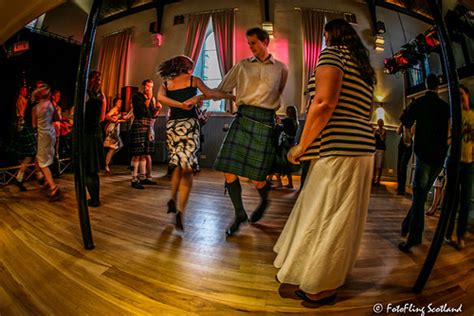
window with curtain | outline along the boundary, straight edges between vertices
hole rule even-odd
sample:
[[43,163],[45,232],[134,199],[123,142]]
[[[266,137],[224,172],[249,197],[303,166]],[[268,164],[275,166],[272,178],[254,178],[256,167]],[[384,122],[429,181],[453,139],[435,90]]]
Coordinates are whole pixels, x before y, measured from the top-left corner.
[[[208,24],[202,48],[200,52],[196,66],[194,71],[194,75],[200,77],[207,86],[211,88],[217,87],[222,80],[222,76],[220,70],[215,38],[211,19]],[[225,112],[225,100],[205,100],[203,103],[204,108],[213,112]]]
[[430,66],[428,58],[424,57],[422,60],[418,60],[418,63],[410,66],[405,73],[406,79],[407,77],[406,84],[406,94],[410,94],[425,90],[425,81],[428,74],[430,74]]

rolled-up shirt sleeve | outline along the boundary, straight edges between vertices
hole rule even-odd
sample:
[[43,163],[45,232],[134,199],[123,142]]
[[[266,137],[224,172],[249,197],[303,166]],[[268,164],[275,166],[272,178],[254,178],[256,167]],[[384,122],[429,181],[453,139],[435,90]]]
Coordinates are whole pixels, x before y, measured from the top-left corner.
[[224,77],[220,84],[218,85],[217,90],[222,91],[230,94],[237,85],[237,80],[239,72],[240,66],[240,64],[235,64]]

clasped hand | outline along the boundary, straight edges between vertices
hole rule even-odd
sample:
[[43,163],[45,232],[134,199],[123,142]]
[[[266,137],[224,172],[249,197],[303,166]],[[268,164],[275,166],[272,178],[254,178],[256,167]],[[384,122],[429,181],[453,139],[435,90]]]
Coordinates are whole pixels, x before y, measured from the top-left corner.
[[287,158],[290,163],[295,164],[300,164],[299,158],[303,155],[305,151],[302,147],[302,146],[298,144],[290,148],[289,152],[288,150]]
[[188,110],[192,109],[195,105],[199,104],[199,98],[197,95],[190,98],[183,102],[182,101],[183,107],[183,109]]

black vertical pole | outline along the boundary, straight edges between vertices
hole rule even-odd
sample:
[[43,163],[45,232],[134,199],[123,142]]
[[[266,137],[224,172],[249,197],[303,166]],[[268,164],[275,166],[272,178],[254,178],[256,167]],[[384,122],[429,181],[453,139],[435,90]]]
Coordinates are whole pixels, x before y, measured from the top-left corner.
[[447,169],[447,183],[445,197],[442,206],[442,211],[434,237],[423,267],[413,288],[415,293],[420,293],[423,289],[427,281],[438,256],[442,245],[449,219],[455,208],[455,198],[458,187],[459,164],[461,145],[461,109],[460,102],[459,81],[457,75],[454,57],[451,44],[446,27],[442,17],[440,5],[436,4],[440,1],[427,1],[434,19],[440,43],[442,59],[448,84],[449,98],[449,102],[451,106],[451,121],[452,125],[451,132],[451,149]]
[[74,148],[73,152],[74,164],[75,186],[77,204],[84,247],[89,250],[94,248],[86,197],[84,166],[84,127],[86,84],[89,71],[91,55],[95,36],[99,13],[102,4],[102,0],[94,0],[87,21],[84,33],[76,84],[74,103],[75,107],[73,135],[73,144]]

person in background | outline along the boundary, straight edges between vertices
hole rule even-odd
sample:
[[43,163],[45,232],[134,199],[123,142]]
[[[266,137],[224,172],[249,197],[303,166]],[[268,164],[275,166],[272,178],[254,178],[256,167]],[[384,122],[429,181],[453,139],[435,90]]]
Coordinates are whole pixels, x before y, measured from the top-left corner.
[[[183,219],[193,182],[193,173],[198,165],[197,152],[200,146],[200,127],[199,118],[196,106],[207,98],[219,99],[224,98],[233,99],[233,95],[209,89],[201,79],[193,76],[194,63],[189,57],[181,55],[162,62],[159,67],[159,73],[164,81],[159,90],[158,99],[161,103],[170,107],[169,119],[166,125],[167,131],[167,147],[169,155],[169,164],[173,166],[171,198],[168,202],[168,213],[176,213],[176,229],[184,230]],[[204,94],[197,96],[198,90]]]
[[[154,143],[154,135],[153,124],[162,107],[160,103],[158,103],[153,95],[153,88],[154,84],[151,79],[147,79],[142,82],[141,89],[132,99],[133,116],[134,118],[130,131],[130,152],[132,156],[132,178],[131,187],[137,189],[144,189],[144,185],[153,185],[157,183],[151,179],[151,174],[147,174],[147,159],[150,165],[148,170],[151,170],[151,154],[155,152]],[[140,169],[140,178],[138,173]]]
[[100,180],[98,172],[103,164],[103,146],[101,126],[100,124],[105,118],[106,109],[107,105],[105,96],[101,89],[101,73],[98,71],[90,71],[88,78],[87,98],[85,105],[84,130],[84,148],[85,162],[84,167],[87,192],[89,192],[90,198],[87,202],[89,207],[97,207],[101,205],[100,196]]
[[[280,146],[284,153],[287,153],[296,143],[296,137],[298,129],[299,123],[298,121],[297,110],[295,106],[288,106],[286,109],[286,117],[282,120],[278,127],[281,131],[279,139]],[[285,159],[277,175],[278,187],[283,187],[281,177],[285,175],[288,179],[288,184],[284,186],[288,188],[293,188],[293,182],[292,173],[296,171],[298,166],[290,163]]]
[[203,104],[202,103],[197,106],[198,119],[200,126],[200,138],[199,147],[197,152],[196,155],[198,159],[198,163],[194,170],[195,172],[199,172],[201,171],[200,167],[199,160],[202,150],[202,146],[204,142],[205,138],[204,134],[202,131],[202,127],[207,124],[208,121],[210,117],[211,113],[206,110],[208,109],[203,108]]
[[384,119],[378,119],[377,123],[377,127],[374,132],[376,143],[376,150],[374,158],[374,170],[373,181],[372,181],[374,185],[380,185],[380,180],[382,175],[384,156],[386,150],[386,146],[385,142],[386,138],[386,130],[384,127]]
[[[157,183],[158,182],[152,180],[153,177],[152,172],[152,158],[151,153],[150,155],[146,155],[146,178],[144,184],[156,185]],[[154,143],[155,141],[155,128],[156,118],[154,118],[151,122],[150,129],[148,134],[148,138],[150,142]]]
[[397,129],[397,134],[400,135],[400,140],[398,146],[397,172],[397,184],[398,182],[397,191],[397,195],[405,195],[405,191],[407,174],[407,170],[408,164],[411,158],[413,150],[413,143],[411,137],[409,138],[405,137],[404,129],[402,124],[400,124]]
[[17,129],[19,129],[20,125],[24,119],[24,115],[26,110],[28,106],[28,91],[26,86],[22,86],[19,90],[19,94],[16,103],[16,109],[17,125]]
[[[452,212],[445,237],[448,242],[460,250],[465,248],[465,236],[467,231],[469,211],[471,202],[474,179],[474,113],[470,101],[470,92],[466,86],[460,84],[461,95],[462,117],[461,146],[461,155],[459,169],[459,190],[456,196],[456,208],[459,203],[459,211]],[[456,240],[451,239],[454,231],[454,226],[457,213],[456,236]]]
[[416,123],[415,127],[414,150],[416,157],[416,163],[413,181],[413,190],[412,205],[402,223],[401,232],[402,237],[408,235],[407,240],[399,243],[398,247],[402,252],[407,252],[414,246],[421,245],[424,228],[424,219],[425,213],[424,206],[427,198],[427,194],[442,166],[446,156],[448,145],[448,140],[450,113],[449,105],[438,96],[438,90],[439,82],[436,75],[432,74],[426,78],[426,84],[428,91],[421,97],[412,102],[403,113],[400,120],[404,126],[407,137],[411,137],[411,133],[409,129]]
[[110,173],[110,163],[114,154],[120,150],[123,146],[123,143],[120,137],[120,123],[127,121],[132,112],[128,114],[122,113],[121,109],[122,105],[122,99],[119,97],[115,97],[113,100],[113,106],[106,115],[106,119],[108,122],[105,128],[106,133],[106,137],[104,141],[104,147],[108,150],[106,155],[105,162],[105,169],[106,173]]
[[433,184],[433,197],[431,206],[428,209],[425,214],[428,216],[433,216],[436,214],[437,210],[441,208],[442,200],[444,199],[447,180],[447,167],[449,159],[450,153],[450,147],[448,147],[447,154],[442,168],[436,179]]
[[229,236],[234,235],[239,229],[241,224],[249,220],[242,201],[242,191],[239,176],[250,179],[260,195],[260,203],[250,217],[250,222],[255,223],[261,219],[269,204],[268,196],[270,189],[270,184],[265,181],[271,170],[275,156],[275,143],[274,139],[276,110],[282,105],[280,97],[286,84],[288,73],[286,65],[276,59],[269,53],[268,48],[270,40],[269,34],[265,30],[258,28],[253,28],[246,31],[247,42],[253,56],[242,60],[232,67],[217,88],[217,90],[230,93],[236,88],[236,103],[238,107],[238,112],[229,129],[220,150],[215,163],[215,169],[224,173],[227,190],[234,208],[235,219],[225,232]]
[[35,103],[28,101],[27,96],[28,92],[26,87],[20,87],[19,94],[16,105],[17,125],[16,151],[19,159],[21,159],[20,167],[15,177],[15,183],[22,192],[27,190],[23,182],[26,170],[29,164],[33,161],[36,154],[37,141],[36,140],[35,132],[32,126],[32,110]]
[[60,191],[59,186],[55,183],[49,166],[53,164],[55,153],[55,144],[56,138],[55,129],[53,125],[54,106],[52,104],[50,100],[51,92],[49,86],[44,84],[34,91],[31,97],[38,102],[33,108],[32,117],[32,126],[37,129],[37,144],[36,163],[45,178],[50,190],[49,197],[50,202],[57,201],[60,197]]
[[[309,102],[307,105],[305,112],[305,116],[306,118],[311,104],[315,95],[316,89],[315,76],[313,75],[308,79],[307,89],[305,93],[309,94]],[[300,192],[303,188],[305,181],[306,178],[310,168],[311,160],[304,160],[300,162],[301,167],[301,171],[300,186],[298,192]]]
[[51,94],[51,101],[53,105],[54,109],[53,118],[53,125],[55,129],[56,134],[55,149],[55,156],[53,164],[53,168],[52,172],[54,177],[60,177],[59,154],[59,150],[61,131],[60,133],[61,126],[62,114],[62,110],[59,104],[61,97],[61,92],[58,90],[54,90]]

